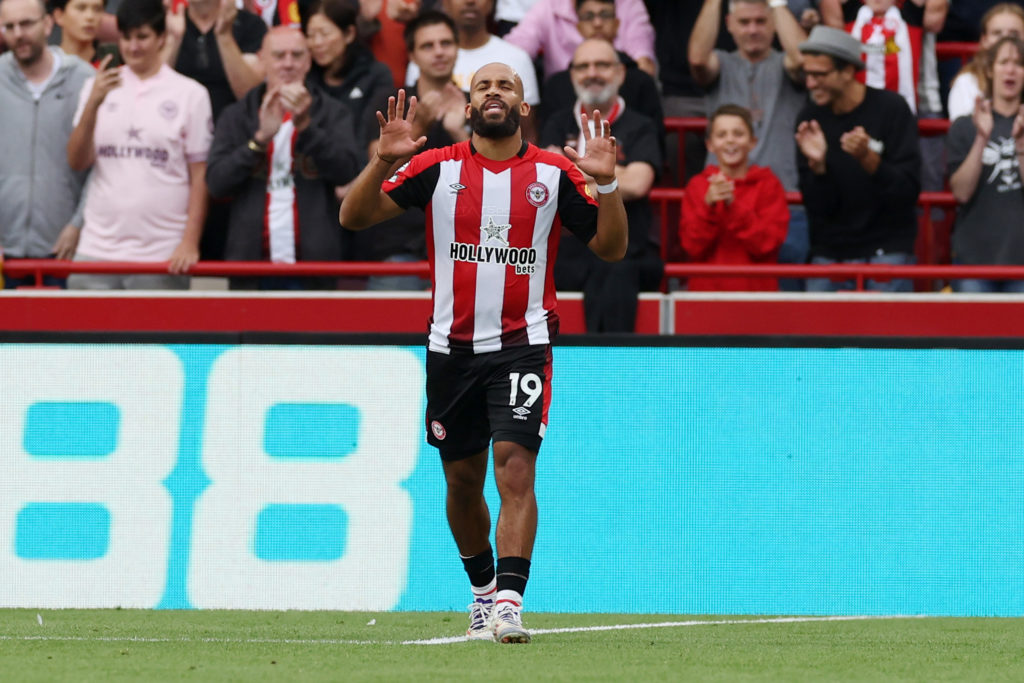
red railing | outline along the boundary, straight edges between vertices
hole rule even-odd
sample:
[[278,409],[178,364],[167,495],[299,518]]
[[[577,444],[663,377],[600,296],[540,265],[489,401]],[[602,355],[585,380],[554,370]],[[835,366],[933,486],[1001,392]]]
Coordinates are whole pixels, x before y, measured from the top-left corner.
[[978,51],[979,47],[978,43],[974,42],[964,42],[945,41],[936,43],[936,57],[941,60],[946,59],[957,59],[966,60],[972,57]]
[[[854,264],[816,265],[778,264],[768,265],[731,265],[680,263],[666,263],[665,276],[684,278],[691,276],[817,278],[829,278],[835,280],[854,280],[857,290],[863,290],[867,280],[885,281],[890,279],[933,280],[949,281],[957,279],[1024,280],[1024,266],[978,266],[921,264],[898,266]],[[188,274],[196,276],[322,276],[412,275],[426,277],[430,274],[427,262],[401,263],[357,262],[309,262],[294,264],[273,264],[265,262],[220,262],[210,261],[197,263]],[[4,275],[14,277],[34,277],[39,287],[45,274],[61,277],[74,273],[111,274],[166,274],[166,263],[76,262],[47,259],[26,259],[5,262]]]
[[[703,117],[665,117],[664,122],[666,132],[679,134],[676,153],[677,157],[678,169],[686,169],[684,133],[696,133],[703,134],[707,124],[707,119]],[[950,121],[943,119],[918,119],[918,129],[920,137],[935,137],[944,135],[949,131]]]

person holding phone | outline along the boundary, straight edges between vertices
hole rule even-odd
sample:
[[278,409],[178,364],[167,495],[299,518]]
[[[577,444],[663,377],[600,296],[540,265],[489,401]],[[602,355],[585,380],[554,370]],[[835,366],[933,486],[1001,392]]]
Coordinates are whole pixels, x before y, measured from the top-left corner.
[[106,57],[94,79],[83,86],[67,151],[68,163],[77,170],[93,168],[85,210],[85,220],[76,260],[96,261],[167,262],[167,275],[73,275],[69,280],[69,288],[94,289],[186,289],[190,283],[185,273],[199,259],[199,243],[206,212],[205,166],[213,131],[210,97],[202,85],[172,70],[162,59],[165,36],[165,13],[161,0],[125,0],[118,9],[119,47],[126,65],[108,70],[111,58]]

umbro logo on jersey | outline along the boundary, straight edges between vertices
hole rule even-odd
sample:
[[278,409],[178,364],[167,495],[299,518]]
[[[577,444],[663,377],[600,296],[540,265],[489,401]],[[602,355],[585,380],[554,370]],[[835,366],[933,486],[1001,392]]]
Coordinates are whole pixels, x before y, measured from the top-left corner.
[[530,410],[522,406],[512,409],[513,414],[514,412],[513,419],[516,420],[521,420],[525,421],[529,418],[525,417],[531,413]]
[[363,97],[364,95],[363,91],[357,86],[351,90],[349,95],[350,99],[358,99]]
[[453,183],[449,185],[455,195],[467,187],[459,183]]

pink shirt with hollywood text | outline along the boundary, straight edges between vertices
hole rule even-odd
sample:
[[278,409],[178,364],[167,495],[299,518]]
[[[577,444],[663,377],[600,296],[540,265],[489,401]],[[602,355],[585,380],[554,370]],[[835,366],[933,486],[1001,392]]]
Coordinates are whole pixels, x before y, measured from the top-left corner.
[[[168,260],[182,238],[185,228],[190,189],[189,163],[205,162],[212,139],[213,123],[209,95],[202,85],[164,65],[156,75],[143,80],[127,67],[121,67],[121,85],[108,93],[98,112],[94,138],[96,155],[88,186],[84,223],[77,253],[96,259],[115,261],[155,262]],[[91,79],[82,88],[74,123],[78,124],[94,83]]]

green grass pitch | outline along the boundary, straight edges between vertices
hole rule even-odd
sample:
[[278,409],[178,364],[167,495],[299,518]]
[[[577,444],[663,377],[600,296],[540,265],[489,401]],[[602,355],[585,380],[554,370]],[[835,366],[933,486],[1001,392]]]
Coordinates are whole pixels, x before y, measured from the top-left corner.
[[944,618],[824,619],[657,615],[525,614],[525,625],[536,632],[533,644],[512,646],[483,642],[449,642],[464,633],[467,617],[462,613],[243,612],[219,611],[71,610],[0,609],[0,679],[7,681],[422,681],[426,680],[465,681],[698,681],[847,681],[1024,680],[1024,619]]

